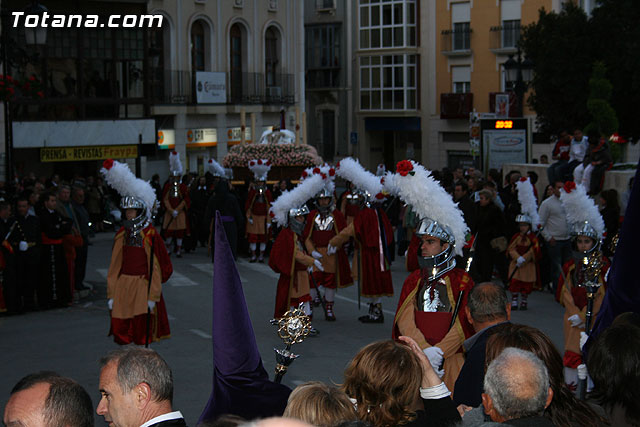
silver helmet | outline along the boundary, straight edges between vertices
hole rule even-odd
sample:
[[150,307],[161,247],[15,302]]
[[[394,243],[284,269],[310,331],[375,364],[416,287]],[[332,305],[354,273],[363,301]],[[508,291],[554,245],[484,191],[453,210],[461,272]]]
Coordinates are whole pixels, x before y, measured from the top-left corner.
[[147,213],[148,209],[149,209],[141,199],[134,196],[125,196],[121,198],[120,208],[123,210],[131,209],[135,209],[139,211],[138,215],[134,218],[130,220],[125,219],[124,224],[125,228],[132,231],[136,232],[144,228],[148,223],[149,219]]
[[[576,223],[570,225],[570,234],[572,241],[573,256],[576,262],[582,262],[582,260],[600,249],[601,241],[598,236],[598,234],[594,227],[587,221],[584,221]],[[593,240],[594,243],[591,249],[587,251],[579,251],[577,247],[577,238],[580,236],[587,237]]]
[[528,223],[531,227],[532,223],[532,218],[528,215],[524,214],[520,214],[516,216],[515,221],[517,223]]
[[428,271],[428,281],[435,280],[454,268],[456,264],[454,251],[455,239],[452,232],[448,226],[439,223],[429,218],[422,218],[416,228],[415,234],[419,236],[431,236],[439,239],[444,243],[448,243],[448,247],[436,255],[430,256],[422,256],[421,244],[418,248],[417,258],[420,268]]
[[[334,208],[333,203],[333,194],[327,188],[323,188],[323,190],[315,196],[315,205],[318,210],[322,215],[326,215],[333,211]],[[320,202],[321,199],[330,199],[330,202],[325,206],[321,205]]]
[[299,235],[303,233],[305,226],[306,221],[300,222],[294,219],[297,217],[306,215],[310,212],[307,206],[303,205],[302,207],[298,208],[293,208],[289,209],[288,214],[288,225],[291,230],[295,233]]

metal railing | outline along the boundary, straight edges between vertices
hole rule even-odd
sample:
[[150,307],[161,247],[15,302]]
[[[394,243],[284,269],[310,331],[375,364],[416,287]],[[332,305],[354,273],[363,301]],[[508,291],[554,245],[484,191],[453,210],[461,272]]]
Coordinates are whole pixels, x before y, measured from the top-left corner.
[[505,23],[504,25],[496,26],[490,28],[490,49],[495,50],[506,49],[504,50],[514,49],[515,51],[521,35],[521,27],[519,23]]
[[471,49],[471,40],[472,28],[464,28],[462,29],[455,29],[443,30],[441,33],[441,52],[445,54],[452,53],[460,53],[469,52]]

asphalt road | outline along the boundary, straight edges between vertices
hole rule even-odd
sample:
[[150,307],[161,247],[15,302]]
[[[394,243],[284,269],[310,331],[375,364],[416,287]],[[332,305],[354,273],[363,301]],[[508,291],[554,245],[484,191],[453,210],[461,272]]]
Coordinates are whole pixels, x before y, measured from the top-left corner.
[[[100,397],[98,390],[98,358],[117,346],[108,336],[109,322],[106,301],[106,276],[110,255],[113,233],[101,233],[94,238],[90,247],[86,282],[94,287],[92,294],[70,308],[0,318],[0,407],[4,408],[11,388],[23,375],[40,370],[53,370],[75,379],[86,388],[96,406]],[[203,247],[179,259],[173,258],[175,272],[163,289],[171,326],[172,338],[151,345],[167,360],[173,371],[174,383],[174,407],[182,412],[188,424],[194,426],[209,397],[211,389],[212,363],[211,325],[212,297],[211,293],[213,268]],[[395,297],[383,299],[385,322],[381,324],[362,324],[356,319],[367,312],[366,303],[358,310],[356,286],[339,290],[334,307],[337,322],[325,322],[321,309],[313,324],[321,333],[294,346],[292,351],[301,355],[290,368],[283,381],[292,388],[305,381],[316,380],[339,384],[342,380],[342,373],[348,362],[361,347],[373,341],[390,338],[392,321],[401,287],[406,275],[403,258],[397,258],[392,267]],[[275,364],[273,347],[284,347],[269,321],[273,314],[277,276],[266,264],[251,264],[245,259],[239,259],[238,267],[258,344],[266,371],[273,375]],[[538,327],[549,335],[558,347],[562,348],[562,309],[549,293],[535,293],[529,297],[529,311],[513,313],[512,321]],[[96,415],[96,425],[104,425],[102,418]]]

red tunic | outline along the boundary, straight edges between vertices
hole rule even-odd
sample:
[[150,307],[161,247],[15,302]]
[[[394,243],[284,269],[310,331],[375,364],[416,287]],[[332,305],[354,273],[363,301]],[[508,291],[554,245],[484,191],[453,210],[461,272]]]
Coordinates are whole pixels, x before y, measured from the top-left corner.
[[[290,307],[298,305],[301,302],[310,301],[311,299],[307,289],[306,294],[292,299],[292,290],[298,291],[301,286],[306,284],[300,283],[297,272],[306,270],[307,266],[295,260],[296,245],[298,240],[293,231],[288,228],[283,228],[278,235],[273,245],[269,262],[270,268],[280,275],[277,285],[276,298],[274,314],[274,318],[281,318]],[[308,290],[308,281],[306,286]]]
[[[325,254],[329,241],[347,226],[345,218],[339,210],[334,210],[332,213],[334,220],[333,227],[329,230],[323,231],[315,229],[314,224],[315,219],[320,213],[316,210],[312,210],[307,217],[305,229],[303,233],[303,241],[310,239],[315,248],[322,249],[321,253]],[[337,287],[346,287],[353,284],[349,262],[346,252],[340,247],[335,256],[337,263],[334,273],[314,272],[314,277],[319,286],[321,281],[323,286],[335,289]]]
[[[364,208],[356,216],[353,223],[355,234],[360,249],[361,295],[365,297],[393,296],[392,276],[389,267],[388,260],[383,252],[383,247],[387,247],[393,242],[393,231],[387,216],[382,209]],[[381,221],[383,229],[379,230]]]
[[273,201],[272,195],[269,189],[266,189],[264,193],[264,202],[257,202],[256,199],[258,193],[254,188],[249,191],[245,206],[245,212],[247,212],[247,218],[252,218],[253,223],[246,221],[246,233],[249,243],[265,243],[268,241],[269,231],[267,225],[270,221],[268,214],[271,204]]
[[[401,334],[398,327],[398,320],[405,310],[414,310],[415,324],[424,336],[429,345],[436,345],[443,339],[448,332],[453,312],[425,312],[417,310],[415,300],[422,282],[422,270],[416,270],[404,282],[399,300],[393,327],[392,336],[396,340]],[[452,310],[454,310],[460,291],[465,290],[458,313],[458,320],[455,327],[460,327],[464,337],[468,338],[474,334],[473,329],[466,316],[465,310],[468,294],[474,285],[473,280],[463,269],[455,268],[441,276],[446,282],[452,293],[448,296]]]
[[[540,276],[539,263],[541,259],[541,250],[538,239],[535,233],[529,232],[525,237],[518,233],[514,234],[508,246],[507,252],[508,256],[511,260],[509,270],[509,277],[513,277],[509,286],[509,290],[514,293],[530,294],[535,287],[536,291],[541,289],[541,280]],[[526,261],[521,267],[517,267],[517,259],[516,255],[525,257]],[[530,259],[527,255],[530,251],[534,258]]]

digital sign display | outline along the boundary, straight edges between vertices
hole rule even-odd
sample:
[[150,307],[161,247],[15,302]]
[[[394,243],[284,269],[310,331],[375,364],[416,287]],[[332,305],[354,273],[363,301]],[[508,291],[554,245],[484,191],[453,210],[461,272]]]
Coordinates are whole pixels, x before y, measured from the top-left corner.
[[495,129],[512,129],[513,127],[513,121],[511,120],[496,120],[495,123]]

